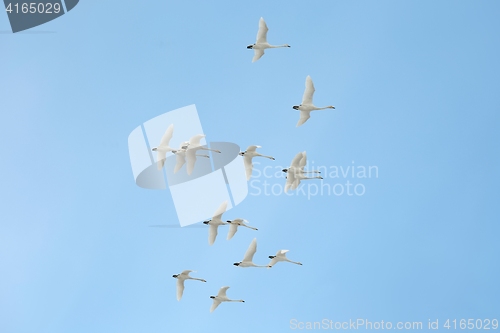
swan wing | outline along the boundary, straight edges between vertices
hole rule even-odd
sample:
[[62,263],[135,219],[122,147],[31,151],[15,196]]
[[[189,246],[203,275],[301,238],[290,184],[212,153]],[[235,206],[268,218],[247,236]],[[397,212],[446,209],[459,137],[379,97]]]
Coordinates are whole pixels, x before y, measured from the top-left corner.
[[281,257],[285,257],[287,252],[289,252],[289,250],[279,250],[276,254],[277,258],[278,256]]
[[303,170],[306,164],[307,164],[307,160],[306,151],[302,152],[302,158],[299,163],[300,170]]
[[195,272],[191,270],[185,270],[181,272],[181,275],[186,276],[188,276],[190,272]]
[[161,151],[157,150],[157,164],[158,170],[162,170],[163,169],[166,158],[166,153],[165,151]]
[[179,302],[182,297],[184,289],[184,280],[182,279],[177,279],[177,299]]
[[245,150],[248,152],[255,152],[257,148],[261,148],[261,146],[255,145],[250,145],[252,146],[247,146],[249,147]]
[[255,237],[250,244],[244,256],[243,261],[250,262],[252,262],[254,254],[256,253],[257,247],[257,242]]
[[221,301],[220,301],[216,299],[215,300],[214,298],[213,303],[210,309],[210,312],[212,312],[220,305]]
[[196,162],[196,149],[188,149],[186,153],[187,164],[186,169],[187,167],[187,174],[190,176],[193,170]]
[[259,21],[259,28],[256,39],[256,43],[267,43],[267,36],[268,28],[266,23],[262,17],[261,17]]
[[227,240],[229,240],[234,236],[237,231],[238,225],[234,223],[231,223],[229,227],[229,231],[227,236]]
[[295,181],[295,175],[292,170],[287,173],[287,179],[285,187],[285,193],[290,189],[294,189],[292,188]]
[[214,214],[213,219],[221,219],[223,213],[226,211],[228,202],[227,200],[221,204]]
[[247,181],[250,180],[252,173],[253,168],[252,157],[250,157],[245,155],[243,156],[244,160],[245,169],[246,173]]
[[313,95],[315,91],[315,89],[311,77],[308,75],[306,78],[304,96],[303,94],[302,104],[312,104],[313,102]]
[[228,286],[223,286],[225,287],[221,287],[219,291],[217,296],[220,297],[227,297],[226,294],[227,289],[231,288]]
[[310,117],[310,111],[304,111],[300,110],[300,117],[298,122],[296,126],[297,127],[298,127],[304,124]]
[[254,56],[252,60],[252,63],[255,62],[261,58],[264,54],[264,50],[262,49],[254,49]]
[[189,143],[190,146],[195,147],[202,145],[200,143],[201,139],[205,137],[206,136],[202,134],[198,134],[190,138]]
[[295,190],[300,184],[300,178],[295,178],[295,180],[292,185],[291,188],[293,190]]
[[209,240],[208,238],[209,245],[213,245],[213,244],[215,241],[217,235],[218,229],[218,225],[209,224]]
[[176,153],[176,164],[174,169],[174,173],[177,173],[184,164],[185,162],[185,158],[184,153],[178,153],[180,152]]
[[163,136],[162,137],[160,142],[160,146],[168,146],[171,139],[173,135],[173,124],[171,124],[167,129]]
[[299,166],[299,164],[303,156],[303,154],[304,153],[300,152],[296,154],[296,155],[292,161],[291,166],[293,168],[298,168]]

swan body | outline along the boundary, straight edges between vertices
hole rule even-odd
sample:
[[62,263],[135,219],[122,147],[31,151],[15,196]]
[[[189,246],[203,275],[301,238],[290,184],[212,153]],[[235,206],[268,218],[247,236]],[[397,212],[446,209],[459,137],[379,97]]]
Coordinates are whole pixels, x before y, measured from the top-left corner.
[[229,229],[229,231],[227,236],[227,240],[230,240],[234,235],[237,231],[239,226],[240,226],[255,230],[259,230],[257,228],[246,225],[246,223],[247,221],[243,219],[238,218],[231,221],[228,221],[226,222],[230,224]]
[[283,261],[293,263],[298,265],[302,265],[302,263],[289,260],[286,256],[286,253],[290,251],[288,250],[279,250],[276,254],[275,256],[270,256],[268,257],[272,260],[271,261],[268,265],[268,268],[270,268],[276,264],[278,262]]
[[293,190],[297,188],[300,184],[300,180],[313,179],[324,179],[320,176],[308,177],[305,175],[308,173],[321,173],[315,170],[311,171],[305,171],[304,168],[307,162],[306,150],[305,152],[300,152],[296,155],[292,161],[291,166],[287,168],[282,170],[283,172],[287,173],[287,179],[285,187],[285,194],[289,189]]
[[306,78],[305,86],[305,90],[303,95],[302,104],[293,106],[293,109],[300,111],[300,118],[296,126],[298,127],[304,124],[310,117],[310,112],[316,110],[331,109],[335,109],[335,107],[330,105],[325,107],[316,107],[313,103],[313,96],[315,89],[311,77],[308,75]]
[[252,262],[254,254],[256,253],[257,247],[257,243],[256,238],[254,238],[246,252],[242,261],[237,263],[232,264],[239,267],[269,267],[265,265],[262,266],[258,265],[257,265]]
[[213,299],[213,303],[210,309],[210,312],[212,312],[219,306],[221,302],[246,302],[243,300],[232,300],[227,297],[226,294],[227,289],[229,289],[229,286],[224,286],[226,287],[221,287],[217,295],[218,296],[210,296],[211,299]]
[[268,159],[275,160],[275,158],[271,156],[263,155],[257,152],[256,151],[257,148],[261,148],[261,146],[253,145],[252,145],[248,147],[246,151],[242,152],[239,153],[240,156],[243,156],[244,160],[245,169],[246,173],[247,181],[250,180],[253,168],[253,166],[252,159],[257,156],[263,157]]
[[267,42],[267,36],[268,28],[263,18],[261,16],[259,23],[259,28],[256,39],[255,43],[247,46],[247,49],[254,49],[254,56],[252,60],[252,63],[260,59],[264,54],[264,49],[272,48],[291,47],[287,44],[279,45],[272,45]]
[[177,299],[179,302],[182,297],[184,289],[184,281],[189,279],[194,280],[203,281],[201,282],[206,282],[206,280],[198,278],[194,278],[190,276],[189,275],[190,272],[195,272],[190,270],[189,270],[185,270],[179,274],[176,274],[172,276],[177,279]]
[[228,201],[224,201],[216,211],[213,216],[211,220],[206,221],[202,222],[207,225],[209,225],[209,234],[208,241],[209,245],[213,245],[215,241],[218,232],[218,228],[220,225],[224,225],[228,223],[222,221],[222,214],[226,211],[227,207]]

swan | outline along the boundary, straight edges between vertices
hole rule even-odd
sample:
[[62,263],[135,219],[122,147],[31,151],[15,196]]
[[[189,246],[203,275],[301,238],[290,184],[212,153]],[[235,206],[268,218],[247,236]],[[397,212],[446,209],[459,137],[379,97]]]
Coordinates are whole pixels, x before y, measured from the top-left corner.
[[221,302],[246,302],[243,300],[232,300],[228,298],[227,299],[226,293],[227,289],[231,288],[228,286],[223,286],[225,287],[221,287],[217,295],[218,296],[210,296],[211,299],[213,299],[213,303],[210,309],[210,312],[212,312],[218,307]]
[[170,151],[175,151],[169,145],[169,143],[173,135],[173,130],[174,128],[172,123],[167,129],[163,136],[162,137],[159,146],[157,147],[152,148],[152,151],[157,151],[157,165],[159,171],[163,168],[166,158],[166,153]]
[[325,107],[316,107],[313,103],[313,96],[315,89],[311,77],[308,75],[306,78],[305,86],[305,90],[303,95],[302,104],[293,106],[293,109],[300,111],[300,118],[296,126],[298,127],[304,124],[310,117],[310,112],[316,110],[331,109],[335,109],[335,107],[330,105]]
[[176,165],[174,169],[174,173],[177,173],[183,165],[187,162],[186,170],[188,175],[191,175],[195,165],[197,156],[200,157],[209,158],[209,156],[204,154],[197,154],[197,150],[205,150],[212,151],[217,153],[221,153],[221,151],[205,147],[200,144],[200,140],[206,136],[202,134],[199,134],[194,136],[188,141],[183,142],[178,150],[171,150],[176,156]]
[[213,216],[211,220],[206,221],[202,222],[207,225],[209,225],[209,234],[208,241],[209,245],[213,245],[214,242],[216,238],[218,230],[218,226],[227,224],[228,223],[221,221],[222,214],[226,211],[228,202],[226,199],[220,206],[216,211]]
[[300,152],[296,155],[292,161],[291,166],[282,170],[283,172],[287,173],[287,179],[284,192],[287,193],[289,189],[293,190],[297,188],[300,184],[300,180],[313,179],[324,179],[320,176],[308,177],[304,174],[311,173],[319,173],[321,172],[316,170],[308,171],[304,171],[304,168],[307,162],[306,150],[305,152]]
[[242,152],[239,153],[239,155],[244,157],[244,163],[246,172],[247,180],[247,181],[250,180],[253,168],[252,159],[257,156],[264,157],[273,160],[275,160],[275,158],[270,156],[263,155],[259,153],[255,152],[257,148],[261,148],[261,146],[253,145],[252,145],[248,147],[246,151]]
[[191,270],[184,270],[180,274],[176,274],[172,277],[177,279],[177,299],[179,302],[182,297],[184,289],[184,281],[188,279],[202,281],[202,282],[206,282],[206,280],[198,278],[194,278],[190,276],[189,275],[190,272],[195,272]]
[[293,263],[298,265],[302,265],[302,263],[289,260],[286,256],[286,253],[290,251],[288,250],[279,250],[276,254],[275,256],[269,256],[270,259],[272,259],[268,266],[268,268],[270,268],[278,262],[280,261],[284,261]]
[[270,45],[267,41],[267,36],[268,28],[263,18],[261,16],[259,23],[259,29],[257,34],[256,43],[247,46],[247,49],[254,49],[254,56],[252,60],[252,63],[260,59],[264,54],[264,50],[269,48],[273,48],[290,47],[290,45],[286,44],[280,45],[274,46],[276,45]]
[[242,261],[237,263],[232,264],[239,267],[269,267],[265,265],[264,266],[256,265],[252,262],[254,254],[256,253],[257,246],[257,242],[256,238],[254,238],[246,252]]
[[254,230],[258,230],[257,228],[246,225],[246,223],[247,221],[243,219],[238,218],[231,221],[227,220],[229,221],[226,222],[230,224],[229,231],[227,236],[227,240],[230,240],[234,235],[237,231],[238,227],[241,226],[249,228]]

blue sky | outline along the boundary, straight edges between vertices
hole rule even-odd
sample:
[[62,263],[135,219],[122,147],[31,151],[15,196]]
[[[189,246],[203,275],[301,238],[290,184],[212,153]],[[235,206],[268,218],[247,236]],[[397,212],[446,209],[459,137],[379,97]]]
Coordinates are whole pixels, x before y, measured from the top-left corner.
[[[189,2],[154,1],[146,3],[123,1],[82,1],[67,15],[23,33],[11,34],[7,14],[0,15],[2,55],[0,83],[0,143],[2,183],[0,218],[0,331],[5,332],[154,332],[218,330],[222,332],[290,331],[290,321],[347,321],[359,318],[397,322],[457,319],[500,318],[498,177],[499,151],[500,3],[493,1],[317,1]],[[295,154],[305,150],[314,166],[377,166],[378,178],[324,178],[323,184],[362,183],[366,191],[362,196],[334,195],[250,195],[223,217],[243,217],[260,230],[241,230],[228,242],[222,229],[214,246],[208,246],[206,228],[153,228],[149,225],[178,223],[169,191],[144,190],[135,185],[128,156],[127,137],[134,128],[157,115],[195,103],[208,141],[235,142],[243,148],[254,143],[262,146],[261,152],[276,157],[276,161],[261,160],[257,168],[288,166]],[[272,270],[235,268],[254,236],[258,242],[255,263],[265,263],[278,249],[289,249],[289,259],[303,262],[303,267],[279,262]],[[306,75],[312,76],[316,89],[314,100],[317,105],[336,105],[336,110],[316,111],[305,125],[295,128],[299,116],[292,106],[301,102]],[[269,50],[256,64],[246,46],[254,42],[260,16],[269,24],[268,42],[291,45],[290,49]],[[187,281],[183,300],[176,301],[173,275],[190,268],[209,282]],[[247,301],[243,304],[224,304],[210,314],[211,296],[223,285],[231,286],[227,296]],[[283,184],[285,179],[272,177],[269,184]]]

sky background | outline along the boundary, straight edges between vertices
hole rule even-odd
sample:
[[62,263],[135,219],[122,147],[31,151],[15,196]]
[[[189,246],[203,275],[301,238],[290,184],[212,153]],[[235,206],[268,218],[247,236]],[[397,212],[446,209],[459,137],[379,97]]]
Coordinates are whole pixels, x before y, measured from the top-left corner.
[[[225,332],[290,332],[290,320],[306,321],[364,319],[373,321],[419,321],[455,319],[500,319],[499,213],[500,71],[500,5],[499,1],[217,1],[86,1],[55,20],[22,33],[11,34],[7,14],[0,14],[0,119],[1,189],[0,212],[0,329],[1,333],[48,332]],[[366,189],[364,195],[256,195],[253,189],[242,203],[224,214],[224,219],[244,218],[260,230],[241,229],[229,242],[223,226],[213,247],[207,244],[207,228],[154,228],[149,225],[179,223],[169,191],[139,189],[134,182],[126,142],[131,131],[154,116],[195,103],[208,141],[236,142],[243,149],[252,144],[262,145],[261,153],[274,156],[276,161],[262,159],[256,169],[287,167],[297,152],[306,150],[309,162],[317,166],[377,166],[378,178],[324,178],[323,184],[361,183]],[[335,110],[315,111],[305,125],[295,128],[299,113],[291,108],[301,102],[306,75],[312,76],[316,89],[314,101],[317,106],[335,105]],[[259,245],[253,262],[264,265],[280,249],[289,249],[288,257],[304,265],[279,263],[270,270],[236,267],[254,236]],[[266,19],[270,44],[291,44],[291,48],[269,50],[257,63],[250,63],[254,53],[245,46],[254,43],[260,16]],[[193,275],[209,282],[187,281],[182,301],[176,301],[174,275],[186,269],[197,270]],[[228,297],[247,302],[221,304],[212,314],[210,296],[229,285]],[[284,184],[284,177],[259,178],[252,184]]]

